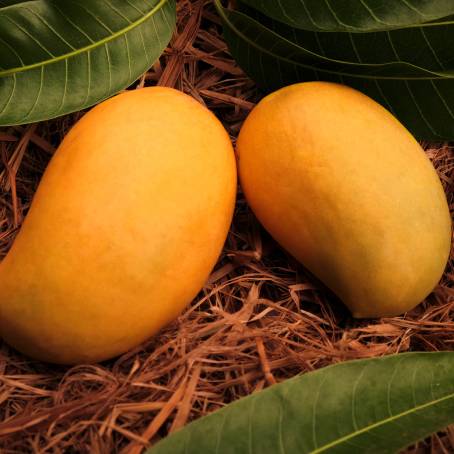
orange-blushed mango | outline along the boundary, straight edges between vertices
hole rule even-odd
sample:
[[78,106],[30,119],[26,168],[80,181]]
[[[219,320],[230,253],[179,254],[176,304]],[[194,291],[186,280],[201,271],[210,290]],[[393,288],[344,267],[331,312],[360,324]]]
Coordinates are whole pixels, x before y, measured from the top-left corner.
[[240,181],[248,202],[259,220],[275,239],[339,296],[355,316],[360,318],[398,315],[413,308],[430,293],[441,277],[449,255],[451,235],[451,219],[444,191],[435,170],[419,144],[397,119],[373,100],[350,88],[332,83],[312,82],[292,85],[267,96],[253,109],[241,129],[237,147]]
[[178,316],[200,290],[216,262],[226,238],[233,213],[236,188],[236,165],[233,149],[227,133],[212,113],[190,97],[173,89],[153,87],[123,93],[98,105],[83,117],[65,137],[46,170],[23,225],[10,251],[0,266],[0,334],[8,343],[32,357],[51,362],[69,364],[100,361],[120,354],[138,345]]

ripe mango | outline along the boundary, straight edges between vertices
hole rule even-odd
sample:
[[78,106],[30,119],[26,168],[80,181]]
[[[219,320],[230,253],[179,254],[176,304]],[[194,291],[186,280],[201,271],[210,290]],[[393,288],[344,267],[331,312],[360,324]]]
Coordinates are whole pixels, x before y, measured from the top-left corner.
[[366,96],[350,88],[332,83],[310,82],[286,87],[265,97],[248,116],[241,130],[237,145],[240,181],[246,197],[256,216],[275,239],[339,296],[355,317],[361,318],[399,315],[413,308],[430,293],[441,277],[449,255],[451,235],[451,219],[442,185],[431,163],[418,143],[391,113]]
[[226,238],[233,213],[236,189],[236,163],[229,136],[215,116],[189,96],[172,89],[155,87],[126,92],[98,105],[83,117],[65,137],[46,170],[23,225],[10,251],[0,266],[0,333],[5,340],[20,351],[38,359],[58,363],[71,364],[100,361],[122,353],[138,345],[176,317],[200,290],[216,262]]

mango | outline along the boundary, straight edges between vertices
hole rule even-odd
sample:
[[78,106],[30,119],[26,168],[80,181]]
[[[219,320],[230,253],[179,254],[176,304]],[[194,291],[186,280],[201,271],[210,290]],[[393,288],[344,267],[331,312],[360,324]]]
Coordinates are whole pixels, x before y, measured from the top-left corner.
[[22,352],[40,360],[64,364],[90,363],[111,358],[137,346],[178,316],[202,288],[218,258],[226,238],[233,213],[236,193],[236,164],[233,148],[227,132],[213,114],[189,96],[173,89],[153,87],[126,92],[102,103],[85,115],[69,132],[57,150],[44,174],[24,223],[10,251],[0,266],[0,334],[11,345]]
[[334,83],[310,82],[288,86],[265,97],[251,112],[241,129],[237,145],[240,182],[247,200],[258,219],[274,238],[309,270],[339,296],[355,317],[362,318],[399,315],[413,308],[430,293],[441,277],[449,255],[451,236],[451,218],[442,185],[431,163],[418,143],[400,122],[384,108],[358,91]]

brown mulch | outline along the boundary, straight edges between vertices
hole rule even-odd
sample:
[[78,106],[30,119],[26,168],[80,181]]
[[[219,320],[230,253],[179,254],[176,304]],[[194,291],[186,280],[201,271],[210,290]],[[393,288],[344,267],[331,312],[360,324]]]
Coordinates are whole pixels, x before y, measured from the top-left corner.
[[[72,367],[55,366],[33,361],[0,343],[0,453],[136,453],[192,420],[215,410],[234,400],[292,376],[341,361],[413,350],[419,351],[452,350],[454,341],[454,252],[440,284],[424,303],[404,316],[377,320],[354,320],[338,300],[277,245],[260,227],[249,210],[240,191],[233,225],[222,256],[205,287],[193,304],[178,320],[140,348],[103,364]],[[255,86],[234,63],[220,34],[219,20],[208,0],[179,0],[178,32],[163,56],[135,87],[157,84],[176,87],[190,94],[214,111],[223,122],[234,140],[245,117],[259,96]],[[23,220],[45,167],[65,133],[83,113],[77,113],[59,119],[32,125],[0,129],[0,256],[6,254]],[[448,145],[427,146],[427,152],[438,171],[448,195],[450,206],[454,211],[454,153]],[[454,452],[454,429],[443,432],[412,448],[412,452]]]

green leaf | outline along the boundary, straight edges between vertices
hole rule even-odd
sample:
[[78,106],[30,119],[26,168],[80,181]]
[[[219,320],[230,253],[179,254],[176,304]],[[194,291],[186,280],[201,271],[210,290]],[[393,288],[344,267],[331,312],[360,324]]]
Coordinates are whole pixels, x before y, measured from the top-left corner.
[[[294,63],[324,72],[346,75],[386,78],[406,78],[410,79],[454,77],[454,63],[451,46],[444,44],[449,51],[439,55],[430,50],[425,40],[423,44],[415,59],[414,48],[407,45],[410,36],[415,42],[414,32],[421,30],[421,26],[410,29],[366,34],[334,33],[322,33],[310,32],[293,29],[260,16],[260,21],[238,11],[228,12],[236,29],[251,40],[255,37],[254,41],[247,44],[261,48],[279,57],[288,58]],[[454,22],[448,22],[430,29],[432,38],[446,39],[446,32],[453,29]],[[426,31],[424,35],[428,40],[428,35]]]
[[340,31],[359,32],[377,30],[390,30],[436,20],[454,14],[454,5],[452,0],[438,0],[434,1],[420,0],[283,0],[276,1],[262,0],[241,0],[246,4],[264,13],[268,16],[294,27],[314,31]]
[[410,353],[342,363],[299,376],[237,401],[220,410],[198,420],[166,438],[150,450],[148,454],[252,454],[355,453],[382,454],[393,453],[454,422],[454,352],[438,352],[434,353]]
[[[267,92],[292,83],[314,80],[323,80],[347,84],[364,92],[385,106],[395,115],[419,138],[440,140],[454,138],[454,81],[453,77],[454,61],[451,56],[449,36],[454,35],[454,27],[449,20],[440,25],[428,27],[416,27],[388,32],[358,34],[346,33],[320,33],[297,30],[258,16],[261,22],[241,12],[224,9],[218,0],[216,5],[224,23],[224,36],[229,46],[230,51],[241,67]],[[415,37],[423,29],[426,46],[414,48],[415,42],[419,44]],[[438,46],[436,53],[433,46],[427,46],[429,38]]]
[[275,33],[275,37],[270,36],[274,43],[284,39],[286,46],[294,46],[295,59],[299,53],[311,54],[321,61],[350,65],[354,72],[364,72],[364,68],[370,67],[374,73],[374,68],[386,67],[392,76],[403,76],[407,73],[418,74],[417,69],[423,69],[419,73],[423,75],[430,73],[434,76],[450,77],[454,75],[454,62],[451,41],[454,30],[454,17],[446,18],[436,23],[420,24],[402,29],[383,32],[355,33],[335,32],[331,33],[313,32],[291,28],[250,9],[246,9],[245,14],[238,14],[237,27],[241,30],[252,28],[247,34],[260,33],[264,26]]
[[0,8],[7,7],[5,6],[10,6],[16,4],[23,3],[23,0],[0,0]]
[[176,22],[175,0],[69,0],[64,2],[55,0],[37,0],[23,2],[0,0],[0,82],[0,125],[28,123],[51,118],[82,109],[97,103],[124,89],[146,71],[160,55],[170,40]]

